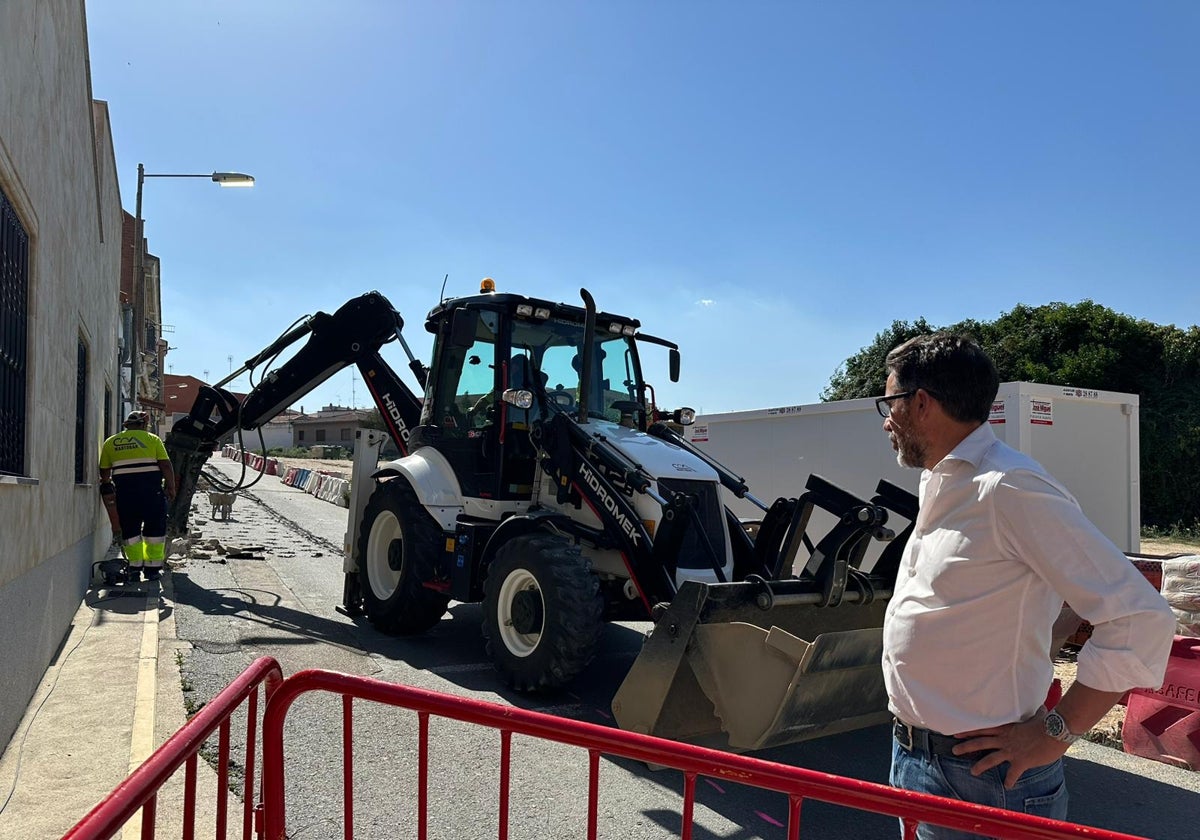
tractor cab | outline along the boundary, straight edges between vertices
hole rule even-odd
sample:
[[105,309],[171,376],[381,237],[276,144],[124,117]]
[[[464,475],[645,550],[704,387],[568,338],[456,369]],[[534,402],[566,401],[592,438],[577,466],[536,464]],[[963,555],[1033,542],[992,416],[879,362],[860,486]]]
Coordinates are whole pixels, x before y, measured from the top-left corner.
[[420,423],[413,437],[413,446],[433,446],[449,461],[465,496],[502,501],[527,501],[532,497],[536,460],[534,441],[538,425],[556,413],[567,413],[585,423],[608,422],[645,431],[649,414],[635,338],[639,321],[598,312],[589,336],[585,309],[517,295],[496,293],[486,280],[480,295],[446,301],[428,314],[425,327],[436,337]]

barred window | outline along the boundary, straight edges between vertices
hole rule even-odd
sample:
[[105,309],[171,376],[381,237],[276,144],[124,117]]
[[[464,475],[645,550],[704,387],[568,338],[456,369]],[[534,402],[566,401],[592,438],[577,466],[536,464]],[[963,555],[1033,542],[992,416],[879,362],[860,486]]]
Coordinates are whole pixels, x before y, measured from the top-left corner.
[[340,430],[340,439],[345,441],[351,440],[351,428],[344,428]]
[[27,351],[28,317],[28,236],[7,196],[0,189],[0,474],[26,475]]
[[305,441],[305,432],[302,428],[301,430],[297,430],[297,441]]
[[80,338],[77,345],[76,419],[75,426],[75,483],[80,484],[85,483],[87,476],[87,448],[86,444],[87,410],[88,353],[85,342]]
[[315,440],[318,442],[322,442],[326,440],[326,429],[317,429],[315,432]]

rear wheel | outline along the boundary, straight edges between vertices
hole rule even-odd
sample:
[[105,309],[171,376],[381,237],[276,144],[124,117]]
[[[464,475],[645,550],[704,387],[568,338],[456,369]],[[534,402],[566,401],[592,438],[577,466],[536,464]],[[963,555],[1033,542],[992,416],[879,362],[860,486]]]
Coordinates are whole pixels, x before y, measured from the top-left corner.
[[577,545],[567,538],[544,532],[516,537],[500,548],[489,568],[485,583],[483,632],[496,669],[510,686],[523,692],[559,688],[578,675],[594,656],[602,630],[603,601],[599,591],[599,582]]
[[364,610],[372,624],[380,631],[392,635],[405,635],[423,632],[436,624],[445,612],[449,602],[449,596],[423,586],[422,582],[432,579],[435,559],[441,540],[441,531],[422,506],[408,482],[401,477],[377,486],[365,509],[359,544],[359,574]]

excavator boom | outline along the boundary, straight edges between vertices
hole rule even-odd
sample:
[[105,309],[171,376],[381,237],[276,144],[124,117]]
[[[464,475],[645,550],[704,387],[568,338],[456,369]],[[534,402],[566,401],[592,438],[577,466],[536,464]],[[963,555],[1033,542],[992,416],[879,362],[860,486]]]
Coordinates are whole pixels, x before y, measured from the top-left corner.
[[[168,510],[168,535],[179,536],[186,532],[187,516],[201,471],[219,439],[235,429],[246,431],[258,428],[333,375],[352,364],[357,365],[393,441],[402,453],[408,452],[409,431],[420,421],[421,401],[379,354],[382,345],[398,339],[409,356],[409,367],[423,388],[429,372],[412,354],[402,336],[403,319],[383,295],[372,290],[345,303],[333,313],[318,312],[288,330],[219,384],[202,387],[190,412],[174,424],[164,442],[178,480],[177,495]],[[305,338],[305,344],[287,361],[266,373],[242,400],[221,386],[265,363],[269,365],[288,347]]]

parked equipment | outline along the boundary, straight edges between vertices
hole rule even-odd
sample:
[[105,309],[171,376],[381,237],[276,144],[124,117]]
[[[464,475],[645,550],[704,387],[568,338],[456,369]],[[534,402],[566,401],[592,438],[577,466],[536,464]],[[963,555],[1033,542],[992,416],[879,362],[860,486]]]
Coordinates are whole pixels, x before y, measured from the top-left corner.
[[[520,691],[560,688],[580,673],[595,654],[605,619],[654,619],[655,627],[614,701],[614,715],[623,728],[745,751],[881,722],[887,717],[880,665],[882,611],[892,589],[902,543],[887,526],[890,511],[912,520],[916,503],[912,495],[884,483],[871,501],[861,500],[812,475],[803,494],[766,505],[754,498],[743,480],[689,443],[679,432],[695,415],[690,409],[661,410],[643,377],[640,350],[649,344],[667,349],[671,381],[678,380],[680,357],[676,344],[640,332],[637,319],[600,312],[585,289],[582,307],[495,292],[486,279],[479,295],[442,301],[425,319],[435,341],[430,367],[416,359],[401,336],[403,321],[383,296],[374,291],[303,321],[217,386],[202,389],[191,414],[176,423],[165,442],[182,487],[168,516],[172,533],[182,533],[199,472],[219,436],[233,429],[253,430],[344,366],[356,364],[402,456],[374,473],[369,500],[351,507],[343,607],[390,634],[420,633],[440,621],[450,601],[482,602],[487,649],[504,681]],[[307,343],[239,402],[220,386],[307,335]],[[381,346],[399,339],[425,398],[411,391],[379,355]],[[722,494],[752,501],[765,515],[749,529],[728,509]],[[807,530],[815,509],[834,515],[836,526],[814,543]],[[863,562],[870,541],[892,541],[871,565]]]
[[98,584],[102,582],[107,586],[130,582],[131,578],[129,564],[125,558],[123,548],[119,539],[114,539],[105,552],[102,558],[92,564],[92,582]]

